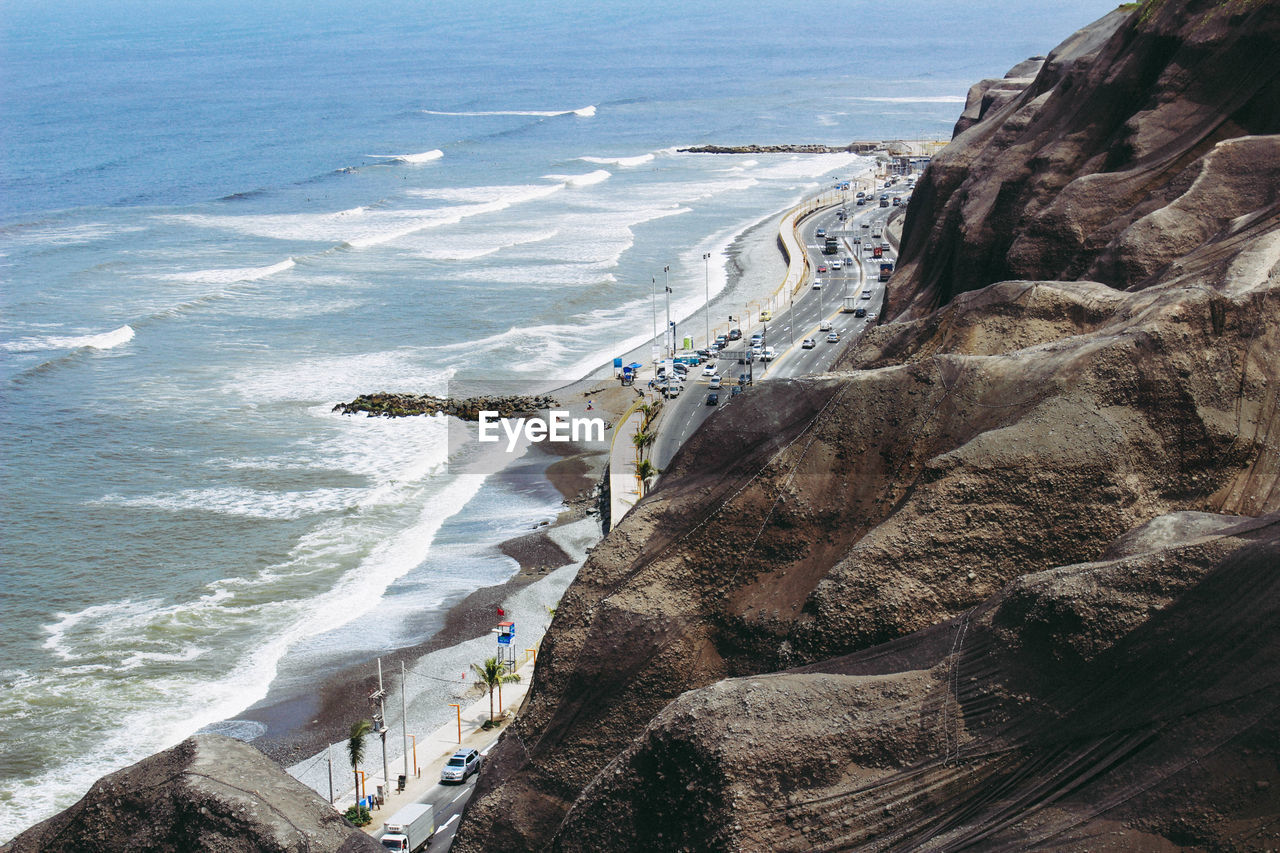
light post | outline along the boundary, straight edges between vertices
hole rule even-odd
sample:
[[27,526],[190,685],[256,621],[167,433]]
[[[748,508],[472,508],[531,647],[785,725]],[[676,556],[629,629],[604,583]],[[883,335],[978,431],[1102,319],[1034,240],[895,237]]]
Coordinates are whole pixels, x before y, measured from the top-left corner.
[[705,294],[704,311],[705,329],[706,341],[705,346],[710,348],[711,342],[709,319],[709,261],[710,253],[703,253],[704,267]]
[[652,355],[656,355],[658,346],[657,333],[656,293],[656,276],[652,276],[651,281],[652,286],[651,293],[651,301],[653,317],[653,324]]
[[407,729],[407,704],[406,691],[407,681],[404,661],[402,659],[401,663],[402,711],[401,715],[402,725],[402,746],[404,758],[404,776],[406,780],[409,778],[409,749]]
[[670,265],[664,265],[664,288],[666,295],[666,329],[664,335],[664,340],[669,341],[667,348],[667,358],[674,358],[674,335],[671,327],[670,314],[670,295],[672,291],[669,286],[669,275]]

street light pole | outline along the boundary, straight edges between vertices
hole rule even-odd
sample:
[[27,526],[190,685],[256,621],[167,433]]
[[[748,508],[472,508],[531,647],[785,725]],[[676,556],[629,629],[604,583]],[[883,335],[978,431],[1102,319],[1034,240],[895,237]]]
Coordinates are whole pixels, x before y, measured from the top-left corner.
[[401,715],[402,723],[402,746],[404,757],[404,774],[406,781],[409,777],[409,750],[407,730],[407,700],[406,695],[407,681],[404,660],[401,661],[402,687],[402,711]]
[[704,313],[706,341],[705,346],[709,348],[711,344],[710,328],[709,323],[709,261],[710,253],[703,253],[704,267],[705,293]]
[[664,340],[669,340],[667,351],[668,358],[674,358],[674,335],[672,331],[670,317],[670,298],[671,290],[669,286],[669,275],[670,265],[664,265],[664,287],[666,294],[666,331],[664,335]]
[[653,332],[652,347],[655,351],[658,345],[657,334],[656,292],[656,276],[652,276],[651,281],[652,286],[651,293],[651,301],[653,317]]

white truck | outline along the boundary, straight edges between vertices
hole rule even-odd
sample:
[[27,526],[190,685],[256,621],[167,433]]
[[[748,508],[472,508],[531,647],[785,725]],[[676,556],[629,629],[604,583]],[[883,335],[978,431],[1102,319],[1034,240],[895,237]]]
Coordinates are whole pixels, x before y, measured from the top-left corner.
[[401,808],[384,824],[384,833],[380,840],[383,847],[388,849],[413,852],[422,849],[432,837],[435,829],[433,809],[432,804],[412,803]]

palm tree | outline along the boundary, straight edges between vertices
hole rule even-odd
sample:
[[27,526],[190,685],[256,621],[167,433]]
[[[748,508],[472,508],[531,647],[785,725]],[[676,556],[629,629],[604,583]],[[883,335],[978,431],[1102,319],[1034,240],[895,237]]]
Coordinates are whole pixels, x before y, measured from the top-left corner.
[[365,737],[374,730],[371,720],[364,719],[351,724],[348,746],[348,751],[355,779],[357,806],[360,799],[360,782],[358,766],[364,757],[365,747]]
[[648,481],[655,476],[661,473],[652,463],[650,460],[641,460],[635,464],[635,468],[636,474],[641,483],[642,491],[642,495],[647,492],[648,486]]
[[632,436],[632,440],[636,448],[637,454],[637,459],[641,456],[643,449],[653,443],[654,437],[652,433],[642,432],[637,432]]
[[494,690],[499,689],[501,684],[519,682],[521,677],[516,673],[507,671],[507,665],[494,656],[485,660],[483,664],[471,664],[472,668],[477,674],[488,689],[490,704],[490,723],[494,720],[493,698]]

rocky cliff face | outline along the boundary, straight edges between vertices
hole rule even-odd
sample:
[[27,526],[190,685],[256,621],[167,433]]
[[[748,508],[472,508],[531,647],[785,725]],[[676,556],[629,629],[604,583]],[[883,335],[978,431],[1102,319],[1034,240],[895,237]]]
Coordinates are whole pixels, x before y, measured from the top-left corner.
[[459,832],[458,849],[674,850],[1003,848],[1266,847],[1275,831],[1280,600],[1274,587],[1280,504],[1280,223],[1277,200],[1275,118],[1278,3],[1199,4],[1167,0],[1109,16],[1052,52],[1027,88],[974,109],[973,122],[934,163],[911,204],[900,268],[890,286],[899,320],[873,330],[825,377],[767,384],[712,418],[677,457],[659,485],[592,554],[555,614],[523,714],[495,750]]
[[353,827],[307,787],[292,778],[254,748],[221,735],[197,735],[176,746],[99,780],[77,804],[28,830],[0,848],[5,853],[52,853],[63,851],[185,853],[311,853],[372,853],[383,849],[376,841]]
[[1091,279],[1122,289],[1147,287],[1191,251],[1207,252],[1243,231],[1274,229],[1277,211],[1274,141],[1255,138],[1280,132],[1280,17],[1275,2],[1179,2],[1152,0],[1133,12],[1117,11],[1072,37],[1050,54],[1034,80],[1019,92],[1016,79],[971,95],[953,143],[936,157],[916,190],[904,227],[902,253],[894,281],[891,312],[922,316],[964,292],[1006,279]]

